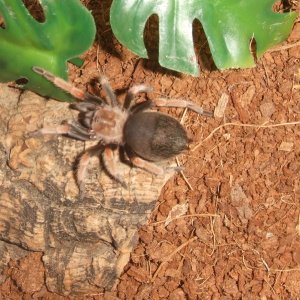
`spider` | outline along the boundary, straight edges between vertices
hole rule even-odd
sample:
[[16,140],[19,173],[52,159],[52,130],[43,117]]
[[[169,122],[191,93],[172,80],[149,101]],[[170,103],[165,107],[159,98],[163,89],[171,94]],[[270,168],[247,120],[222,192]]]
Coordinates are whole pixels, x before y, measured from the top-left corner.
[[45,127],[32,133],[31,136],[50,134],[57,135],[63,135],[83,141],[97,140],[98,144],[85,151],[79,159],[76,177],[80,192],[84,190],[84,180],[90,158],[97,154],[101,156],[104,167],[110,176],[125,187],[126,185],[118,168],[118,161],[114,156],[113,150],[118,148],[123,157],[127,157],[133,166],[143,169],[153,174],[160,175],[164,174],[167,170],[155,163],[177,155],[188,147],[188,138],[185,130],[181,124],[171,116],[158,112],[149,110],[153,107],[171,107],[188,108],[204,116],[212,116],[211,112],[204,111],[201,107],[189,101],[165,99],[147,100],[136,104],[133,98],[139,93],[152,91],[150,87],[144,84],[136,85],[128,90],[123,105],[118,104],[117,98],[105,76],[100,78],[100,83],[106,95],[104,99],[78,89],[68,82],[39,67],[33,67],[33,71],[42,76],[77,99],[77,102],[70,104],[70,108],[79,111],[78,121],[69,120],[56,127]]

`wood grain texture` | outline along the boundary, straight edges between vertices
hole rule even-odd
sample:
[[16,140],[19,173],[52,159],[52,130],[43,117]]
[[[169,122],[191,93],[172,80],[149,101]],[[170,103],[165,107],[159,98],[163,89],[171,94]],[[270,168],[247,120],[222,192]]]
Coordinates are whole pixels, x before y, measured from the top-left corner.
[[[66,119],[76,118],[76,114],[68,108],[68,104],[44,99],[30,92],[20,93],[1,84],[0,105],[0,183],[0,251],[3,257],[0,261],[0,274],[10,258],[17,259],[25,255],[29,251],[41,251],[46,273],[46,283],[49,290],[64,295],[76,295],[95,292],[102,288],[111,289],[117,284],[119,276],[130,258],[130,254],[138,240],[137,229],[146,222],[154,207],[162,187],[172,174],[164,176],[153,176],[139,169],[133,169],[121,162],[119,167],[129,188],[125,189],[109,178],[101,167],[101,163],[96,156],[91,161],[86,180],[86,191],[84,199],[80,199],[74,175],[76,160],[83,150],[92,145],[63,137],[47,136],[28,138],[28,133],[44,126],[52,126]],[[12,255],[17,252],[10,247],[19,247],[19,255]]]

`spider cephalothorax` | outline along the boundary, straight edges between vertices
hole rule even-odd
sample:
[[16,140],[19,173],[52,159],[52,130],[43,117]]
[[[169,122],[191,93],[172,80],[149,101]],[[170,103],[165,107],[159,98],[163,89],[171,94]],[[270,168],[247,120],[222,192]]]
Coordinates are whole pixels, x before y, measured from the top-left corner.
[[153,162],[155,162],[170,158],[178,154],[187,148],[188,140],[186,132],[182,125],[175,119],[165,114],[158,112],[149,110],[152,106],[163,107],[176,107],[189,108],[200,114],[211,116],[210,112],[203,111],[201,107],[191,102],[183,100],[159,99],[152,101],[145,101],[138,104],[134,103],[134,96],[139,93],[143,92],[147,92],[151,90],[148,86],[142,84],[134,86],[128,91],[123,106],[118,103],[115,95],[106,78],[102,77],[100,82],[107,95],[105,100],[98,97],[82,91],[73,86],[69,83],[38,67],[32,69],[80,101],[70,105],[70,107],[79,111],[78,122],[68,121],[54,128],[42,128],[33,134],[49,134],[66,135],[83,141],[96,140],[100,142],[97,145],[87,150],[80,158],[77,173],[78,184],[81,189],[90,157],[97,154],[102,155],[104,165],[108,173],[117,181],[125,185],[121,175],[118,170],[118,166],[113,154],[113,149],[119,147],[127,156],[133,165],[148,171],[154,174],[164,174],[165,170]]

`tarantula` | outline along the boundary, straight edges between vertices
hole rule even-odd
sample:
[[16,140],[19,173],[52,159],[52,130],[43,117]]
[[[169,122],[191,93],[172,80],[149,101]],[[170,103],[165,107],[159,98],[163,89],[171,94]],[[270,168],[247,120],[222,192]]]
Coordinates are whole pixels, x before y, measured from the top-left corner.
[[197,105],[191,102],[183,100],[159,99],[153,101],[149,100],[136,104],[134,98],[136,94],[151,91],[150,87],[144,84],[134,86],[128,90],[123,105],[119,104],[115,94],[105,77],[100,77],[100,82],[106,94],[106,100],[79,89],[62,79],[39,67],[33,67],[34,71],[74,97],[80,101],[69,105],[74,109],[79,111],[78,121],[65,121],[61,125],[51,128],[46,127],[32,133],[35,135],[43,134],[65,135],[83,141],[95,140],[100,141],[97,145],[88,149],[80,158],[77,171],[77,182],[82,192],[84,180],[89,160],[92,156],[97,154],[101,155],[104,166],[109,175],[124,186],[126,186],[118,169],[117,161],[114,157],[113,150],[118,147],[129,159],[133,166],[143,169],[153,174],[164,174],[165,169],[155,164],[156,162],[170,158],[182,152],[188,145],[188,140],[186,132],[182,125],[175,119],[165,114],[148,109],[154,106],[159,107],[173,107],[188,108],[202,115],[211,117],[212,113],[205,111]]

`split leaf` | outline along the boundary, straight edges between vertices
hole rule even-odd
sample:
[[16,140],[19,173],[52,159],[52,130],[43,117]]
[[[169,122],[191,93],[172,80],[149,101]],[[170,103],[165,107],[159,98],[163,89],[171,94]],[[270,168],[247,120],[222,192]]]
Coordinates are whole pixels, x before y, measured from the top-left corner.
[[45,22],[38,22],[28,11],[22,0],[0,0],[0,19],[3,18],[3,25],[0,29],[0,82],[14,81],[20,78],[26,78],[29,82],[24,87],[42,95],[65,101],[71,101],[72,97],[32,71],[33,66],[41,67],[62,78],[67,79],[67,61],[76,58],[90,47],[94,39],[96,30],[93,18],[89,11],[77,0],[55,1],[57,0],[39,0],[43,9],[45,18]]
[[144,0],[113,0],[111,11],[111,24],[113,32],[119,41],[139,56],[146,58],[147,54],[143,39],[144,27],[149,17],[154,14],[158,15],[159,21],[159,63],[164,67],[181,72],[198,75],[198,66],[193,44],[193,22],[196,18],[202,23],[215,64],[220,69],[253,67],[255,63],[250,47],[251,39],[256,42],[256,56],[260,58],[267,49],[281,42],[287,38],[291,30],[297,13],[276,13],[272,10],[275,0]]

